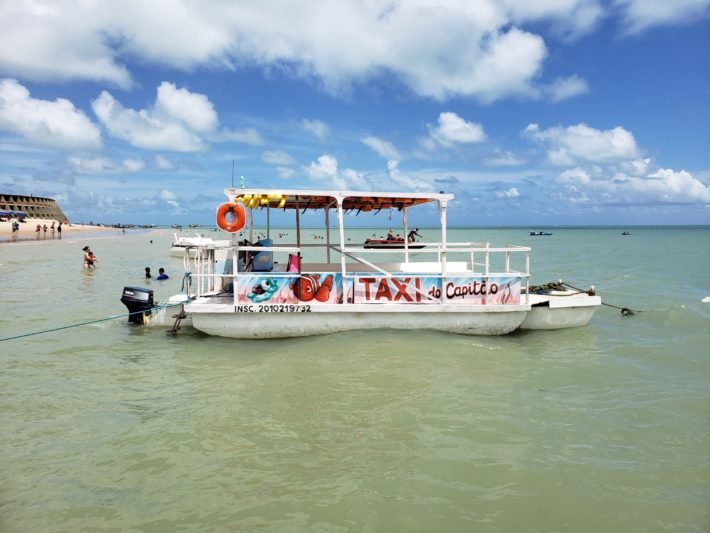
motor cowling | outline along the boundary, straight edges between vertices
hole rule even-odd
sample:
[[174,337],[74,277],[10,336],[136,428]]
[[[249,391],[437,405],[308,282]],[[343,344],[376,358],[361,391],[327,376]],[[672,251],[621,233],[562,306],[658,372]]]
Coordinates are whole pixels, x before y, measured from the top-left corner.
[[124,287],[121,299],[121,302],[127,307],[130,314],[128,318],[129,322],[137,324],[145,324],[145,317],[152,315],[150,310],[154,307],[153,290],[140,287]]

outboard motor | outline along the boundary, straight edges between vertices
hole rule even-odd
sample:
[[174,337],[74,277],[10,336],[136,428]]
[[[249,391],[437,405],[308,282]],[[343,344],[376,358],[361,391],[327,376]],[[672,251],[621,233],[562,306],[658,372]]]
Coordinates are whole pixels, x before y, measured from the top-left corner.
[[140,287],[124,287],[121,299],[121,301],[128,309],[130,314],[127,321],[141,325],[145,323],[145,317],[151,315],[151,310],[154,306],[153,295],[153,290]]

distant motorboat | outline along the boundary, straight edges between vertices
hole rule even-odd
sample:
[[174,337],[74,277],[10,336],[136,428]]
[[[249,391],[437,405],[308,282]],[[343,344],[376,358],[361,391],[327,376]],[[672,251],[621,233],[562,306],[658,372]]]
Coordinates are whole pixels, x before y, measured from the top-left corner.
[[622,235],[631,235],[631,233],[627,231],[625,231],[620,234]]
[[[405,242],[403,239],[367,239],[362,246],[366,249],[405,249]],[[425,247],[424,243],[408,242],[406,247],[410,249],[420,249]]]
[[549,236],[553,234],[549,232],[539,231],[530,231],[530,236]]

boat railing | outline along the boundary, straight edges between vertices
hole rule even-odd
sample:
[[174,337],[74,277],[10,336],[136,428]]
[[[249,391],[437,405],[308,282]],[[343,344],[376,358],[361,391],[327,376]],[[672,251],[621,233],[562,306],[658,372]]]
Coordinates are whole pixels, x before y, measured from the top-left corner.
[[[239,265],[238,252],[265,252],[299,254],[306,248],[323,248],[340,255],[339,264],[329,261],[317,270],[340,272],[344,279],[354,279],[364,271],[375,272],[390,278],[400,276],[404,273],[444,279],[474,276],[486,281],[490,278],[503,277],[520,277],[527,303],[530,272],[530,247],[511,245],[493,247],[488,243],[457,242],[453,243],[426,243],[423,248],[407,250],[405,263],[384,264],[368,259],[365,255],[375,256],[385,254],[390,256],[404,253],[403,249],[369,249],[331,244],[316,244],[257,246],[229,246],[228,260],[233,265]],[[214,251],[223,247],[207,246],[198,248],[194,258],[194,272],[190,274],[197,282],[195,288],[197,296],[229,291],[229,282],[237,300],[235,288],[240,278],[262,275],[277,278],[287,278],[299,273],[280,271],[260,272],[244,271],[230,267],[229,272],[218,272]],[[437,259],[434,270],[429,269],[425,272],[417,272],[416,264],[429,265],[425,262],[409,261],[409,254],[422,255],[436,253]],[[467,257],[465,271],[461,267],[461,262],[451,261],[455,255]],[[516,260],[523,263],[517,269],[514,264]],[[358,272],[357,263],[366,267]],[[402,272],[402,265],[407,265],[407,272]],[[430,300],[432,296],[421,294]],[[493,257],[497,260],[494,266]],[[453,271],[448,265],[454,266]]]

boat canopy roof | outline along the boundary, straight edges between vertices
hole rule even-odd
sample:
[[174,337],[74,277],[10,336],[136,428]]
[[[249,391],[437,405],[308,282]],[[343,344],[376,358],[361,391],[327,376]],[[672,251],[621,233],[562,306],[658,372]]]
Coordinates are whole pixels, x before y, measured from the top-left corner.
[[227,197],[233,201],[241,201],[251,207],[277,207],[285,209],[318,209],[335,208],[340,201],[344,210],[356,210],[365,212],[383,209],[402,209],[430,202],[438,202],[444,205],[454,198],[453,194],[443,193],[366,192],[360,191],[343,191],[264,189],[249,189],[229,188],[224,191]]

